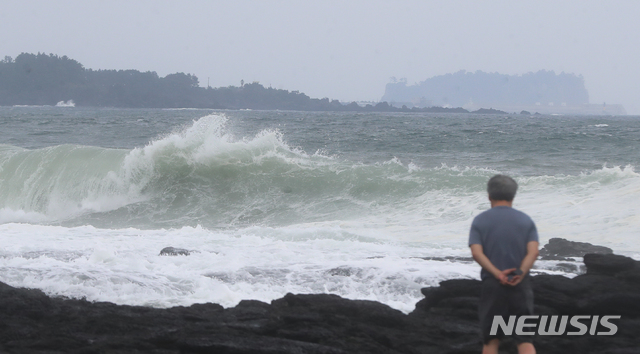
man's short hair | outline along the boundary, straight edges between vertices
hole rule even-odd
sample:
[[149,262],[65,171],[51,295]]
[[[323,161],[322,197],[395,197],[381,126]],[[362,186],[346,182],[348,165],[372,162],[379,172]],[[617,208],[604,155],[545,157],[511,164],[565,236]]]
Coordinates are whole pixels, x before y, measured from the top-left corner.
[[514,200],[518,186],[516,182],[511,177],[504,175],[494,175],[488,182],[487,187],[487,191],[491,200],[502,200],[510,202]]

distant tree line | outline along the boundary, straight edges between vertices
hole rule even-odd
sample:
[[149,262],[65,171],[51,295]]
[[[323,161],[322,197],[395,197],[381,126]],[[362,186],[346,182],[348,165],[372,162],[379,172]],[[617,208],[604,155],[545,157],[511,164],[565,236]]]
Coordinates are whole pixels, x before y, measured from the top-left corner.
[[73,100],[77,106],[136,108],[190,108],[292,110],[316,111],[437,112],[469,112],[461,108],[446,108],[438,107],[420,108],[394,107],[385,102],[372,105],[360,106],[355,102],[343,104],[337,100],[311,98],[303,93],[279,89],[267,88],[257,82],[220,88],[200,87],[198,79],[194,74],[176,73],[161,77],[155,72],[142,72],[135,70],[97,70],[87,69],[77,61],[64,56],[41,53],[36,54],[22,53],[14,59],[7,56],[0,63],[0,105],[54,105],[61,101]]
[[391,102],[426,102],[430,105],[461,107],[469,104],[486,107],[497,106],[548,104],[552,102],[556,104],[579,105],[589,103],[588,93],[585,87],[583,77],[565,73],[555,74],[555,72],[542,70],[521,75],[508,75],[478,71],[474,72],[467,72],[463,70],[456,73],[436,76],[413,85],[407,85],[406,79],[396,80],[392,78],[392,82],[386,85],[385,93],[381,100]]

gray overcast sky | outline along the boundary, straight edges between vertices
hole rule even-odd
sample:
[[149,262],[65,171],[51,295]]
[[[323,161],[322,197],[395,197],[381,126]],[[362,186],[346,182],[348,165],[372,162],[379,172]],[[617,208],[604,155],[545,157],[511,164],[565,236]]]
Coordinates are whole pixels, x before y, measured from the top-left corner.
[[464,70],[520,74],[543,69],[584,75],[591,103],[623,103],[629,114],[640,114],[640,1],[416,1],[412,0],[326,1],[197,1],[131,0],[123,1],[63,0],[0,0],[0,57],[7,55],[14,57],[23,52],[42,52],[66,55],[93,69],[133,69],[156,72],[162,76],[175,72],[195,73],[204,87],[209,76],[211,86],[239,85],[241,78],[247,82],[258,81],[267,86],[300,91],[317,98],[328,97],[343,100],[379,100],[390,77],[407,78],[410,84],[438,75]]

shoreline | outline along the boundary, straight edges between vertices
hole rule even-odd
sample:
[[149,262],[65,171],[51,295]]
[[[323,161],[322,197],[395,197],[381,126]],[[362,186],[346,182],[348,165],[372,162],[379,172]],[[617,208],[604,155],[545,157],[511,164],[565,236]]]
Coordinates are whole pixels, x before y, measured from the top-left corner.
[[[240,353],[477,353],[481,347],[477,317],[477,305],[480,281],[468,279],[452,279],[441,282],[439,286],[421,289],[425,298],[416,304],[415,310],[408,314],[374,301],[345,299],[335,295],[321,294],[295,295],[290,293],[269,303],[246,299],[230,309],[211,303],[161,309],[47,296],[41,290],[15,288],[0,282],[0,351],[12,353],[33,352],[110,352],[192,353],[203,352]],[[583,257],[587,273],[571,278],[558,275],[532,275],[535,298],[535,313],[539,315],[622,315],[616,323],[619,332],[612,336],[537,336],[535,344],[540,353],[573,353],[598,351],[606,353],[640,353],[640,344],[635,337],[640,331],[640,261],[610,253],[589,253]],[[549,243],[560,247],[555,252],[545,252],[548,256],[559,257],[582,252],[581,245],[589,245],[565,241]],[[505,341],[504,349],[512,350],[515,344]]]

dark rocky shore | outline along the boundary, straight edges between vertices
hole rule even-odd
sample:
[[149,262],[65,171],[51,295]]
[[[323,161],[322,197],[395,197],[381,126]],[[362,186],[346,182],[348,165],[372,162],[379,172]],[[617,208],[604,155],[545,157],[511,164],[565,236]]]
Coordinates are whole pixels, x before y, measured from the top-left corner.
[[[117,305],[110,303],[48,297],[39,290],[14,288],[0,282],[0,352],[19,353],[360,353],[479,353],[481,348],[477,318],[477,307],[480,281],[467,279],[455,279],[441,282],[439,287],[423,288],[424,299],[416,304],[416,309],[408,315],[373,301],[349,300],[333,295],[287,295],[268,304],[257,301],[243,301],[235,307],[226,309],[216,304],[203,304],[165,309]],[[539,353],[640,353],[640,262],[599,248],[599,254],[584,254],[581,247],[589,244],[563,243],[568,251],[547,249],[551,257],[574,257],[575,252],[583,256],[587,272],[572,279],[556,275],[533,275],[536,315],[622,315],[621,319],[612,322],[619,328],[614,336],[537,336],[535,343]],[[502,348],[506,354],[515,352],[515,345],[506,340]]]

